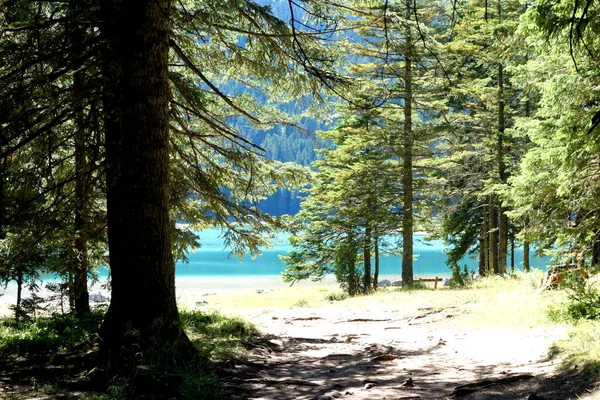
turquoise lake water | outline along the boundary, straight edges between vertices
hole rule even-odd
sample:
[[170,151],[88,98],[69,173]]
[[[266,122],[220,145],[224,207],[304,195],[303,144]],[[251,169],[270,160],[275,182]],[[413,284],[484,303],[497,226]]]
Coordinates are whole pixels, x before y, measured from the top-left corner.
[[[280,275],[285,268],[283,263],[279,260],[278,255],[287,253],[291,247],[286,239],[287,235],[279,235],[280,244],[268,249],[263,250],[263,254],[253,260],[247,255],[240,261],[233,255],[228,258],[229,250],[224,248],[223,241],[220,237],[220,231],[215,229],[199,232],[202,246],[199,250],[188,255],[189,263],[177,263],[176,276],[180,277],[195,276],[269,276]],[[438,240],[424,241],[425,235],[415,235],[414,252],[418,256],[414,262],[414,273],[415,277],[424,276],[450,276],[450,270],[445,263],[446,259],[442,242]],[[397,256],[380,257],[380,275],[401,275],[401,258]],[[550,261],[550,257],[539,258],[531,256],[530,261],[531,267],[543,269]],[[515,267],[520,269],[523,261],[523,250],[518,248],[515,252]],[[466,264],[470,270],[477,270],[478,265],[476,260],[466,258],[462,260],[461,265]],[[510,269],[510,259],[507,264]]]

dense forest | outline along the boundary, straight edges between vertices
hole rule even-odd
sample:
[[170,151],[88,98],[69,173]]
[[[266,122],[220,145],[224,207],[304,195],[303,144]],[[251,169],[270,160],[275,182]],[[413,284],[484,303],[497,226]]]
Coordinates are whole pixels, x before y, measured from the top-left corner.
[[[96,266],[110,265],[111,300],[99,330],[98,362],[107,376],[132,374],[142,353],[146,364],[161,363],[184,366],[202,359],[182,328],[175,293],[175,261],[200,244],[196,231],[219,226],[234,255],[258,254],[277,231],[289,231],[296,250],[283,258],[287,265],[283,278],[288,282],[334,274],[350,296],[377,290],[379,257],[384,253],[402,254],[402,283],[413,284],[413,233],[422,230],[449,243],[448,265],[460,281],[459,259],[468,254],[478,259],[480,276],[505,275],[516,261],[527,271],[530,246],[555,254],[556,263],[581,267],[600,265],[600,127],[600,4],[594,0],[574,0],[357,1],[156,0],[152,2],[114,0],[50,1],[4,0],[0,8],[0,281],[18,284],[15,320],[26,318],[33,300],[22,301],[22,287],[35,287],[44,273],[53,272],[63,280],[53,288],[79,316],[90,312],[88,286]],[[511,249],[523,245],[525,260],[511,259]]]

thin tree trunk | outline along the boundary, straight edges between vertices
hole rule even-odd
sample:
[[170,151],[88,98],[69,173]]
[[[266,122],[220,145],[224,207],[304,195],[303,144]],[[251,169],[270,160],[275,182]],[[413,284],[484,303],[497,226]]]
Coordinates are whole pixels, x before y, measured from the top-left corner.
[[175,290],[175,267],[171,248],[168,194],[169,178],[169,145],[168,134],[170,93],[168,79],[169,33],[171,2],[167,0],[156,0],[150,2],[107,0],[102,3],[102,14],[106,21],[102,33],[107,37],[109,53],[104,56],[108,63],[102,67],[105,80],[104,96],[108,229],[108,236],[112,283],[111,303],[100,331],[101,353],[112,370],[129,369],[140,363],[153,363],[158,362],[174,365],[188,362],[198,354],[182,329],[177,308]]
[[[523,245],[523,266],[524,272],[530,272],[530,245],[529,241],[525,238]],[[525,103],[525,116],[528,117],[530,116],[531,108],[530,100],[529,97]],[[526,216],[524,220],[524,229],[527,229],[529,225],[529,217]],[[524,147],[526,150],[529,143],[529,139],[525,136],[524,143]]]
[[515,232],[511,233],[511,273],[514,273],[515,267],[515,237],[514,233]]
[[[74,224],[76,257],[73,284],[74,311],[79,314],[90,312],[89,295],[87,284],[88,266],[88,245],[87,240],[89,205],[89,195],[88,168],[86,154],[85,138],[86,134],[83,109],[84,85],[84,72],[80,70],[74,73],[73,92],[73,103],[75,118],[75,166],[76,170],[75,191],[76,204],[75,209],[75,219]],[[76,26],[70,26],[73,45],[84,41],[83,28]],[[73,58],[78,59],[80,54],[73,54]],[[76,8],[76,3],[70,6]]]
[[379,253],[379,236],[375,234],[374,241],[374,246],[375,268],[373,286],[374,290],[377,290],[378,288],[379,270],[380,266]]
[[[413,163],[413,146],[412,123],[412,63],[411,56],[412,40],[410,31],[410,27],[407,27],[406,42],[404,58],[405,58],[404,79],[404,118],[403,141],[403,167],[402,171],[403,197],[403,242],[402,265],[402,280],[404,285],[412,285],[413,281]],[[407,19],[411,19],[411,2],[406,3],[407,13]]]
[[[497,155],[498,169],[500,182],[506,183],[507,179],[506,166],[504,160],[504,143],[505,123],[503,69],[501,61],[498,65],[498,126]],[[506,259],[507,261],[508,233],[508,219],[499,201],[498,206],[498,273],[503,274],[507,273]],[[500,19],[501,11],[500,1],[498,1],[498,13]]]
[[6,223],[5,218],[6,218],[5,211],[5,183],[7,179],[8,163],[8,156],[4,156],[0,162],[0,240],[5,239],[5,227]]
[[490,274],[498,274],[498,241],[497,226],[498,220],[496,210],[496,205],[492,197],[490,198],[489,213],[489,217],[490,227],[489,234],[489,246],[490,252],[489,258]]
[[600,242],[596,239],[593,244],[592,251],[592,258],[591,263],[594,267],[600,264]]
[[481,276],[485,276],[486,274],[485,258],[486,254],[486,250],[484,242],[484,238],[479,238],[479,255],[478,270],[478,274]]
[[22,271],[18,271],[17,274],[17,280],[16,278],[17,286],[17,296],[15,308],[15,320],[20,323],[21,316],[22,314],[21,309],[22,297],[23,275]]
[[68,288],[67,286],[68,294],[69,306],[70,310],[74,310],[75,309],[75,305],[74,280],[74,275],[73,271],[68,271],[68,277],[67,275],[68,283]]
[[365,237],[363,247],[364,270],[363,281],[363,290],[365,294],[371,292],[372,285],[371,284],[371,229],[368,225],[365,229]]
[[489,225],[488,206],[484,206],[483,209],[483,248],[480,254],[480,258],[483,258],[483,273],[480,272],[482,276],[486,276],[490,274],[490,266],[489,259],[490,261],[489,252],[489,229],[490,229]]
[[530,245],[528,241],[524,241],[523,246],[523,254],[524,252],[523,259],[523,267],[525,272],[530,272]]

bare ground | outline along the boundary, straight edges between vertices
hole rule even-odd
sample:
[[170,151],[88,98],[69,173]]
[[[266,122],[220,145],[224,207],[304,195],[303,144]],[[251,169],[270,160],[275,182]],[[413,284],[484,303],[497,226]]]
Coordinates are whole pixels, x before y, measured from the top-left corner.
[[566,371],[559,369],[559,361],[548,358],[548,349],[564,332],[549,329],[535,328],[517,332],[511,329],[487,329],[470,331],[444,323],[466,311],[455,308],[424,308],[411,316],[399,315],[390,304],[376,309],[350,306],[343,309],[331,307],[265,311],[253,318],[270,337],[250,350],[250,362],[226,365],[219,369],[219,374],[227,389],[226,399],[280,400],[303,399],[325,400],[339,398],[352,400],[373,399],[539,399],[600,399],[593,380],[587,379],[576,369]]

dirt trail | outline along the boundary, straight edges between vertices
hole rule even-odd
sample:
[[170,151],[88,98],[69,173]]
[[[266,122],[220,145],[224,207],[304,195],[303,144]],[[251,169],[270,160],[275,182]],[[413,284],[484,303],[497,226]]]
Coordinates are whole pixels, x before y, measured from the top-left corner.
[[558,361],[547,359],[550,344],[562,333],[533,329],[524,333],[506,329],[488,329],[469,332],[457,329],[443,328],[443,320],[453,318],[461,310],[453,309],[420,309],[418,314],[411,317],[399,315],[391,308],[378,309],[325,307],[318,309],[297,308],[284,311],[266,311],[252,318],[272,339],[259,344],[250,351],[250,362],[227,366],[218,371],[229,392],[227,398],[235,399],[274,400],[309,399],[328,400],[338,398],[352,400],[375,399],[541,399],[600,398],[592,394],[592,383],[579,378],[577,371],[558,372]]

